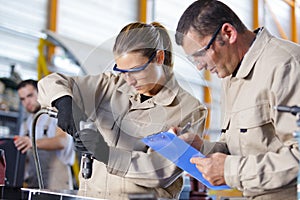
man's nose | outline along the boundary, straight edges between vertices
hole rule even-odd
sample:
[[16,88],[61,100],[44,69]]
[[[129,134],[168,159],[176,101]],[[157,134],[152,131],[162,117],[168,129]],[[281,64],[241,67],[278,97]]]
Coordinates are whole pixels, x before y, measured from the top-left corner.
[[25,106],[28,102],[28,100],[26,99],[22,99],[21,101]]
[[23,100],[22,103],[25,108],[29,105],[29,101],[27,100]]
[[199,71],[201,71],[203,69],[207,69],[207,63],[204,61],[198,61],[198,62],[196,66]]

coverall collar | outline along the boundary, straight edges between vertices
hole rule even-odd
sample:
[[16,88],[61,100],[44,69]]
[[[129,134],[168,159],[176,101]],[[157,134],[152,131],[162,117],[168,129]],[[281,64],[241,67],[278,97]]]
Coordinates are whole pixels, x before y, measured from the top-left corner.
[[[249,73],[250,73],[263,50],[265,45],[267,44],[268,40],[270,34],[269,33],[266,29],[262,28],[258,29],[257,29],[253,32],[258,32],[255,40],[251,46],[248,51],[245,55],[241,63],[241,65],[236,75],[236,78],[242,79],[249,75]],[[261,30],[261,31],[258,30],[262,29]]]

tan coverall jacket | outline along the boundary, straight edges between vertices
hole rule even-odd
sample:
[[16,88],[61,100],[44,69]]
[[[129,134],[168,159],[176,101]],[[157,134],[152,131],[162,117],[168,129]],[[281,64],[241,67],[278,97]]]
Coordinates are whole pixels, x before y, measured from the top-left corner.
[[172,163],[148,148],[141,142],[141,138],[156,133],[167,130],[172,126],[184,126],[188,121],[192,122],[191,132],[202,133],[207,112],[205,107],[197,100],[179,86],[173,75],[160,92],[151,98],[141,103],[139,94],[125,82],[121,75],[114,75],[111,73],[104,73],[96,76],[89,76],[68,78],[59,74],[52,74],[46,77],[39,82],[39,100],[42,106],[50,106],[53,101],[65,95],[71,95],[85,111],[95,123],[100,132],[110,147],[109,161],[107,166],[104,164],[95,160],[93,166],[93,173],[91,179],[85,180],[80,175],[80,194],[94,197],[112,199],[126,199],[128,193],[145,193],[154,192],[158,197],[165,198],[178,198],[182,187],[182,171]]
[[242,191],[244,195],[250,198],[261,199],[296,199],[296,185],[298,169],[299,153],[297,141],[292,136],[293,131],[297,130],[296,117],[291,114],[278,112],[274,109],[274,106],[281,105],[291,106],[300,104],[300,46],[271,36],[266,29],[262,29],[249,50],[244,57],[235,78],[231,76],[224,79],[223,85],[224,93],[222,100],[223,106],[225,111],[223,125],[222,127],[223,131],[220,142],[215,144],[205,144],[203,149],[206,153],[220,151],[229,154],[226,159],[225,164],[225,179],[227,184]]

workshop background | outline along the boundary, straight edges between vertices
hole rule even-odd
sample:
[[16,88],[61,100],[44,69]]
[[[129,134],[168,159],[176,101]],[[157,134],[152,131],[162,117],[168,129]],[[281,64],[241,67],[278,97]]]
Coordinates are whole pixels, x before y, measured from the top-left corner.
[[[112,49],[114,38],[123,26],[131,22],[137,21],[148,22],[157,21],[163,24],[169,31],[170,35],[173,41],[178,20],[182,13],[194,0],[112,0],[108,1],[98,0],[0,0],[0,136],[12,134],[17,135],[23,115],[23,111],[15,89],[16,84],[21,80],[30,78],[39,79],[52,72],[58,72],[70,75],[97,74],[111,69],[114,63]],[[260,26],[266,26],[271,33],[279,37],[298,43],[300,22],[300,0],[221,0],[233,9],[244,22],[249,29],[254,29]],[[206,71],[198,72],[186,58],[181,48],[174,43],[175,63],[174,70],[180,84],[193,95],[208,106],[210,116],[206,126],[206,139],[215,140],[219,137],[221,120],[220,107],[220,79]]]
[[[114,62],[112,52],[113,39],[123,26],[130,22],[137,21],[147,22],[158,21],[168,28],[171,37],[173,40],[179,18],[183,12],[194,0],[112,0],[108,1],[94,0],[14,0],[10,1],[0,0],[0,77],[11,79],[16,82],[20,80],[29,78],[38,79],[52,72],[59,72],[72,75],[95,74],[111,69]],[[259,26],[265,26],[275,35],[298,43],[299,34],[297,30],[300,25],[299,17],[300,1],[294,0],[222,0],[227,4],[242,18],[248,28],[253,29]],[[175,63],[174,70],[180,84],[201,101],[207,105],[211,114],[206,126],[209,139],[215,140],[218,135],[220,124],[220,80],[208,72],[198,72],[187,60],[181,48],[174,43]],[[20,108],[17,95],[8,88],[8,91],[0,91],[1,110],[12,111],[19,111]],[[18,129],[8,130],[1,120],[0,125],[0,132],[15,134]]]

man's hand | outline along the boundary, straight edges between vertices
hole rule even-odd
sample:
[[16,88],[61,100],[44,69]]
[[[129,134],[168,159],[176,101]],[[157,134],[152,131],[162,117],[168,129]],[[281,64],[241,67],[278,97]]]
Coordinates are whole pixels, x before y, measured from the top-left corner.
[[222,185],[227,183],[225,183],[224,172],[224,166],[227,155],[222,153],[215,153],[210,155],[206,158],[202,158],[198,157],[191,158],[191,163],[196,164],[197,169],[202,173],[203,177],[213,185]]
[[58,116],[57,114],[58,121],[57,125],[64,131],[73,136],[79,129],[79,121],[85,121],[87,117],[86,116],[84,112],[80,109],[70,96],[63,96],[54,101],[53,104],[57,109],[58,111]]
[[102,136],[98,131],[94,131],[93,129],[85,129],[75,133],[74,137],[74,141],[75,149],[80,152],[85,153],[92,154],[95,159],[106,164],[108,163],[109,155],[109,147],[105,141],[104,140]]
[[203,143],[203,141],[200,137],[199,135],[192,133],[188,132],[179,136],[178,137],[186,142],[199,151],[200,151],[201,147]]
[[203,143],[203,142],[199,135],[189,132],[187,132],[181,135],[179,135],[182,130],[182,128],[176,127],[172,127],[167,131],[176,134],[179,138],[183,140],[199,151],[200,151],[201,147]]
[[32,143],[31,139],[27,136],[15,136],[14,139],[14,143],[17,149],[23,153],[23,154],[27,152],[27,150],[28,150],[32,148]]

